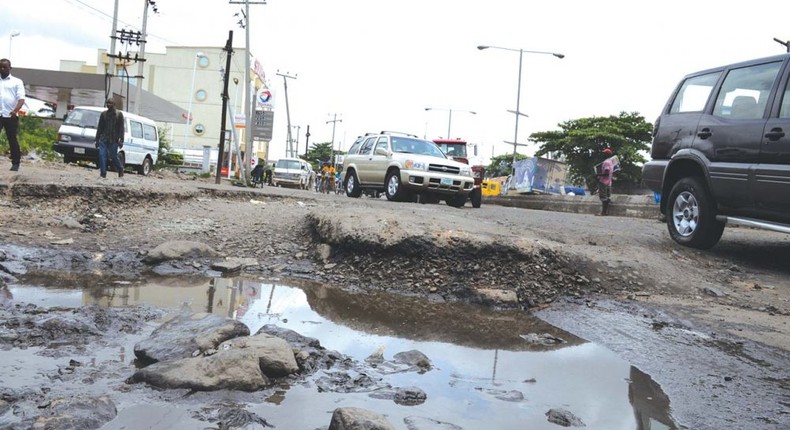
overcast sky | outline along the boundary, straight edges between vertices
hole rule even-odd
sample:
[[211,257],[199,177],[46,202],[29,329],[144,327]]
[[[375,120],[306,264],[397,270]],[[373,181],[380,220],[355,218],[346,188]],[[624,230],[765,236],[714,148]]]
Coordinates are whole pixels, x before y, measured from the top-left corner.
[[[268,0],[268,4],[250,6],[251,51],[263,64],[275,96],[275,124],[271,158],[284,156],[287,131],[282,77],[276,71],[298,76],[288,82],[291,124],[301,126],[300,147],[303,152],[305,127],[310,124],[311,142],[331,142],[334,114],[343,121],[335,123],[335,145],[347,150],[356,136],[370,131],[395,130],[433,138],[451,135],[479,144],[483,157],[511,152],[516,116],[506,111],[516,109],[519,53],[500,49],[477,50],[478,45],[562,53],[565,58],[525,53],[523,59],[520,111],[530,116],[519,121],[519,143],[525,143],[529,134],[558,128],[556,124],[581,117],[617,115],[620,111],[638,112],[652,123],[679,79],[687,73],[736,61],[784,53],[787,49],[772,39],[790,40],[790,2],[759,0],[734,4],[717,0],[678,1],[558,0],[552,1],[472,0]],[[0,23],[0,56],[10,56],[14,67],[58,69],[60,59],[82,60],[95,65],[98,48],[109,49],[114,0],[4,0]],[[244,32],[236,23],[242,5],[223,0],[155,0],[159,14],[149,13],[147,52],[163,53],[166,46],[223,46],[231,29],[236,47],[244,47]],[[144,0],[120,0],[119,28],[141,29]],[[536,146],[518,148],[521,153],[532,154]],[[21,34],[10,39],[12,30]]]

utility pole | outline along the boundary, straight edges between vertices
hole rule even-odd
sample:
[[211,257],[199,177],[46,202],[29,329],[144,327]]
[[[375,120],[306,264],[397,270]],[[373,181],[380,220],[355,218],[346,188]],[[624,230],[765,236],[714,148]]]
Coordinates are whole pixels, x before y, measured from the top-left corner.
[[307,157],[309,145],[309,139],[311,135],[309,129],[310,131],[310,127],[311,126],[307,125],[306,137],[305,142],[305,160]]
[[[115,54],[115,39],[117,32],[118,13],[119,5],[119,0],[115,0],[112,26],[111,41],[110,49],[109,54],[112,55],[108,57],[108,68],[107,73],[108,77],[113,77],[115,73],[115,58],[111,56]],[[105,95],[105,102],[110,92],[108,88]]]
[[251,66],[250,61],[250,17],[249,8],[250,4],[260,4],[265,5],[266,1],[253,1],[249,0],[239,1],[230,0],[228,4],[244,4],[244,17],[245,21],[243,27],[245,30],[245,47],[246,51],[245,60],[245,87],[247,95],[244,112],[246,117],[245,126],[245,151],[248,161],[240,165],[240,175],[243,175],[246,183],[250,183],[249,170],[245,168],[251,158],[252,146],[252,138],[253,118],[255,98],[251,87],[250,70]]
[[777,38],[773,38],[773,40],[782,45],[785,46],[786,49],[789,54],[790,52],[790,41],[783,41]]
[[297,157],[298,153],[299,141],[299,137],[301,126],[299,125],[295,125],[294,128],[296,128],[296,136],[295,140],[294,145],[293,157]]
[[280,73],[278,69],[276,75],[283,77],[284,81],[284,86],[286,105],[287,127],[287,145],[286,152],[287,156],[291,157],[295,157],[297,153],[298,149],[294,150],[291,128],[290,114],[289,107],[289,103],[287,87],[287,79],[296,79],[296,75],[291,76],[287,73]]
[[336,123],[338,122],[342,122],[342,119],[337,119],[337,113],[333,114],[333,120],[329,120],[325,122],[328,123],[326,124],[333,123],[332,139],[332,148],[330,162],[334,163],[335,151],[334,147],[335,139],[335,133]]
[[[221,184],[221,178],[222,160],[224,153],[224,148],[226,131],[228,102],[229,98],[228,95],[229,77],[230,73],[231,59],[233,52],[232,45],[233,35],[233,31],[229,31],[229,36],[224,50],[226,51],[226,62],[223,80],[222,107],[221,132],[217,158],[217,162],[215,184]],[[230,163],[228,163],[228,169],[230,169]],[[230,124],[233,128],[234,124]]]
[[140,115],[141,108],[142,88],[144,69],[145,50],[147,34],[147,20],[149,5],[153,9],[154,13],[158,13],[155,0],[144,0],[144,10],[142,26],[142,35],[139,54],[140,61],[138,61],[138,73],[136,77],[136,89],[134,113]]

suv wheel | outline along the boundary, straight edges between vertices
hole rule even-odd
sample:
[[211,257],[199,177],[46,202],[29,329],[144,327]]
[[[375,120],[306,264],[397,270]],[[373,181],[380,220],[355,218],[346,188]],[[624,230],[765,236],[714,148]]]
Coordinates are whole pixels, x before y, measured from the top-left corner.
[[446,202],[449,206],[457,208],[462,208],[465,204],[467,198],[468,197],[464,194],[459,193],[454,196],[446,198]]
[[400,201],[404,199],[405,193],[400,178],[400,174],[398,170],[393,170],[387,175],[386,180],[386,187],[385,192],[386,196],[389,201]]
[[669,232],[673,240],[682,245],[700,249],[708,249],[718,242],[722,234],[725,224],[715,219],[716,214],[714,201],[701,179],[696,177],[687,177],[679,180],[673,187],[669,196],[666,219]]
[[470,198],[473,208],[479,208],[481,207],[482,199],[482,189],[480,188],[474,188],[470,194]]
[[344,189],[345,188],[347,196],[357,198],[361,196],[362,192],[358,179],[354,170],[349,172],[347,172]]

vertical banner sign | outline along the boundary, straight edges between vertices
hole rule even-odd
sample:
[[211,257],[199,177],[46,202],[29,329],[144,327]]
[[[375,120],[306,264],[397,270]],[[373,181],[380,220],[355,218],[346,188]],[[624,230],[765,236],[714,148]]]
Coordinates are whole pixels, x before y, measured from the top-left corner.
[[264,111],[256,110],[254,114],[252,136],[256,139],[267,141],[271,141],[273,129],[273,121],[274,111]]

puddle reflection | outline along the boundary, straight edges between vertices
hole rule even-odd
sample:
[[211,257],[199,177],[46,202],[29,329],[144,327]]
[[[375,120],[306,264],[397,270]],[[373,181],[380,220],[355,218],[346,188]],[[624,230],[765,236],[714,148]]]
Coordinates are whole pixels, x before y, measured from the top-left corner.
[[[194,311],[204,311],[240,320],[249,326],[252,334],[265,324],[275,324],[318,339],[323,346],[361,361],[380,349],[388,359],[400,351],[416,349],[429,356],[435,369],[423,374],[410,373],[386,375],[392,387],[418,386],[429,395],[424,404],[406,407],[362,394],[316,393],[315,386],[292,386],[286,391],[275,391],[264,404],[251,405],[256,412],[284,428],[314,428],[325,426],[333,409],[341,405],[367,408],[386,414],[392,423],[402,423],[406,417],[423,416],[468,428],[521,428],[527,421],[532,429],[556,429],[544,415],[550,408],[563,408],[576,414],[590,428],[633,430],[677,429],[669,413],[669,399],[652,379],[602,347],[583,340],[519,311],[500,312],[458,303],[429,303],[424,300],[378,293],[352,293],[312,283],[263,281],[238,278],[158,278],[137,282],[101,279],[69,279],[70,289],[61,281],[26,276],[21,283],[10,288],[10,300],[49,306],[78,306],[95,304],[114,307],[146,304],[175,309],[187,302]],[[533,345],[519,336],[531,333],[547,333],[566,341],[558,345]],[[328,415],[302,413],[306,402],[313,410],[326,411]]]

